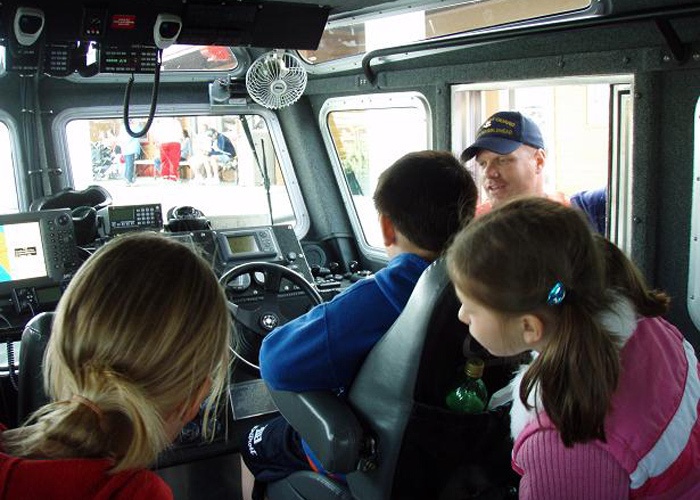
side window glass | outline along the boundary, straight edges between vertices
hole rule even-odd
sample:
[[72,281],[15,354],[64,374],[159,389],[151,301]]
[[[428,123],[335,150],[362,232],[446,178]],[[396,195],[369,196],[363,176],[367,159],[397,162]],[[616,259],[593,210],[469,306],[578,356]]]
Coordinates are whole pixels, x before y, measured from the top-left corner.
[[[300,226],[298,221],[308,220],[297,182],[288,182],[295,175],[288,157],[279,154],[283,139],[276,118],[271,112],[212,116],[187,115],[156,117],[146,135],[138,139],[128,136],[121,118],[64,118],[65,140],[74,187],[81,190],[92,184],[103,186],[112,196],[115,205],[127,205],[160,203],[164,214],[173,206],[190,205],[203,212],[215,227],[246,227],[285,223],[292,224],[300,237],[309,229]],[[146,118],[133,118],[130,128],[137,131],[143,127]]]
[[407,93],[328,99],[321,110],[321,128],[329,155],[334,161],[335,172],[360,245],[365,252],[383,253],[383,243],[372,197],[379,175],[396,160],[408,152],[430,149],[431,141],[430,112],[426,101],[418,93]]
[[13,157],[12,146],[9,129],[5,123],[0,122],[0,213],[13,213],[19,211],[19,207],[15,174],[15,166]]
[[167,72],[178,71],[231,71],[238,66],[238,62],[230,47],[205,45],[207,46],[181,45],[176,44],[165,49],[162,56],[162,70]]

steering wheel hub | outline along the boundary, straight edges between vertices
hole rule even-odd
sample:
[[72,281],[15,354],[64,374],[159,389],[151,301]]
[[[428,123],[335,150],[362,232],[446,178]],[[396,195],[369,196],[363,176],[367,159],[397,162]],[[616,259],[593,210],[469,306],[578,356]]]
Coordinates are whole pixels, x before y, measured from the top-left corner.
[[266,313],[260,316],[260,324],[265,330],[270,331],[277,327],[279,323],[279,318],[276,314],[272,313]]

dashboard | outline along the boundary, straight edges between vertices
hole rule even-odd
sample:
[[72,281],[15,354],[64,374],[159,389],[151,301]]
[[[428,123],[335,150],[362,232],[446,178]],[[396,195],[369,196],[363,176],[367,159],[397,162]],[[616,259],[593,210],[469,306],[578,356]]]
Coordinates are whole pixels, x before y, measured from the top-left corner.
[[[279,316],[280,324],[306,312],[316,303],[329,300],[355,281],[369,275],[351,264],[349,273],[340,274],[339,265],[310,266],[302,246],[290,224],[269,225],[256,227],[213,229],[200,212],[190,207],[178,207],[179,220],[163,213],[158,203],[129,206],[108,206],[99,210],[88,233],[97,235],[97,239],[86,246],[76,241],[76,234],[85,229],[79,226],[85,221],[74,217],[69,209],[49,210],[0,217],[0,243],[3,257],[0,278],[0,311],[14,327],[3,330],[3,340],[18,340],[27,321],[38,312],[53,310],[76,270],[97,249],[122,234],[138,231],[154,231],[181,242],[204,257],[222,283],[228,300],[250,316],[257,314],[269,321],[272,310]],[[257,370],[238,362],[233,370],[229,386],[229,405],[209,424],[215,433],[212,442],[203,442],[204,419],[201,414],[186,425],[172,446],[159,457],[159,464],[163,467],[231,451],[234,444],[226,432],[239,420],[260,417],[276,411]],[[251,346],[246,358],[256,360],[262,337],[279,323],[256,322],[264,327],[256,331],[236,322],[233,314],[237,335],[247,337],[243,344]],[[265,266],[257,267],[261,263],[270,265],[273,274],[267,273]],[[251,271],[238,272],[238,266],[247,266]],[[289,273],[274,273],[280,266]]]

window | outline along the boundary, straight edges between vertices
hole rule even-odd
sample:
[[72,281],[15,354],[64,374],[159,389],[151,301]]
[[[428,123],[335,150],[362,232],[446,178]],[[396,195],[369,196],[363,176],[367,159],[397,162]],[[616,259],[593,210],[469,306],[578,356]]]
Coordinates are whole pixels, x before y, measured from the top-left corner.
[[170,72],[175,71],[230,71],[234,69],[238,66],[238,62],[230,47],[216,46],[174,45],[163,50],[162,59],[162,70]]
[[694,156],[693,194],[692,207],[689,262],[688,271],[688,290],[687,305],[689,313],[696,328],[700,329],[700,114],[700,99],[695,108]]
[[[145,137],[134,139],[127,134],[121,118],[85,118],[82,110],[74,110],[59,119],[59,133],[62,124],[74,187],[81,190],[92,184],[103,186],[112,195],[114,205],[124,205],[160,203],[165,215],[171,207],[186,205],[193,206],[203,212],[216,228],[244,227],[280,223],[291,223],[300,238],[308,229],[308,218],[276,119],[272,113],[264,111],[254,113],[219,116],[180,115],[156,117]],[[130,128],[137,131],[143,129],[145,118],[132,118]]]
[[12,143],[9,130],[6,124],[0,121],[0,213],[13,213],[19,211],[17,191],[17,186],[15,176],[15,165],[13,159]]
[[[618,110],[615,97],[619,92],[619,85],[626,86],[628,95],[631,78],[622,75],[602,78],[576,78],[529,82],[511,82],[454,86],[452,90],[452,136],[453,151],[458,155],[474,141],[478,127],[493,113],[503,110],[517,110],[533,119],[539,126],[543,134],[546,149],[545,192],[551,194],[560,193],[569,198],[578,192],[601,189],[608,191],[614,207],[629,206],[628,178],[620,179],[618,174],[631,175],[631,159],[628,153],[628,145],[622,144],[631,128],[631,105]],[[482,182],[481,173],[473,160],[467,164],[479,186]],[[610,233],[610,220],[606,229],[613,238],[624,233],[622,229],[615,226],[615,231]],[[610,192],[609,183],[614,173],[612,187],[616,192]],[[615,143],[611,152],[612,136],[621,144]],[[616,120],[610,119],[612,110]],[[609,202],[605,214],[610,213]]]
[[452,2],[452,6],[422,10],[410,9],[410,12],[397,12],[360,20],[330,22],[322,35],[318,49],[314,51],[306,50],[299,51],[302,58],[312,65],[361,54],[376,49],[402,45],[412,42],[526,20],[534,20],[542,17],[587,9],[591,6],[591,0],[522,0],[515,2],[508,0],[473,0],[471,1]]
[[427,103],[418,93],[406,93],[329,99],[324,105],[321,112],[321,129],[331,158],[335,160],[334,168],[361,247],[364,251],[384,254],[383,242],[372,198],[379,175],[395,161],[406,153],[430,148],[431,140],[430,113]]

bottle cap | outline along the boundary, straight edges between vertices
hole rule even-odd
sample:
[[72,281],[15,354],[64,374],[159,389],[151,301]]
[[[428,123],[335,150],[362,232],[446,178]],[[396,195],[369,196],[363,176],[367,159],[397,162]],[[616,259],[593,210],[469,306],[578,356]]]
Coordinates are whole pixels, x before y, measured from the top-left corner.
[[473,357],[468,360],[465,366],[465,372],[469,377],[474,378],[481,378],[483,374],[484,368],[484,362],[481,358]]

